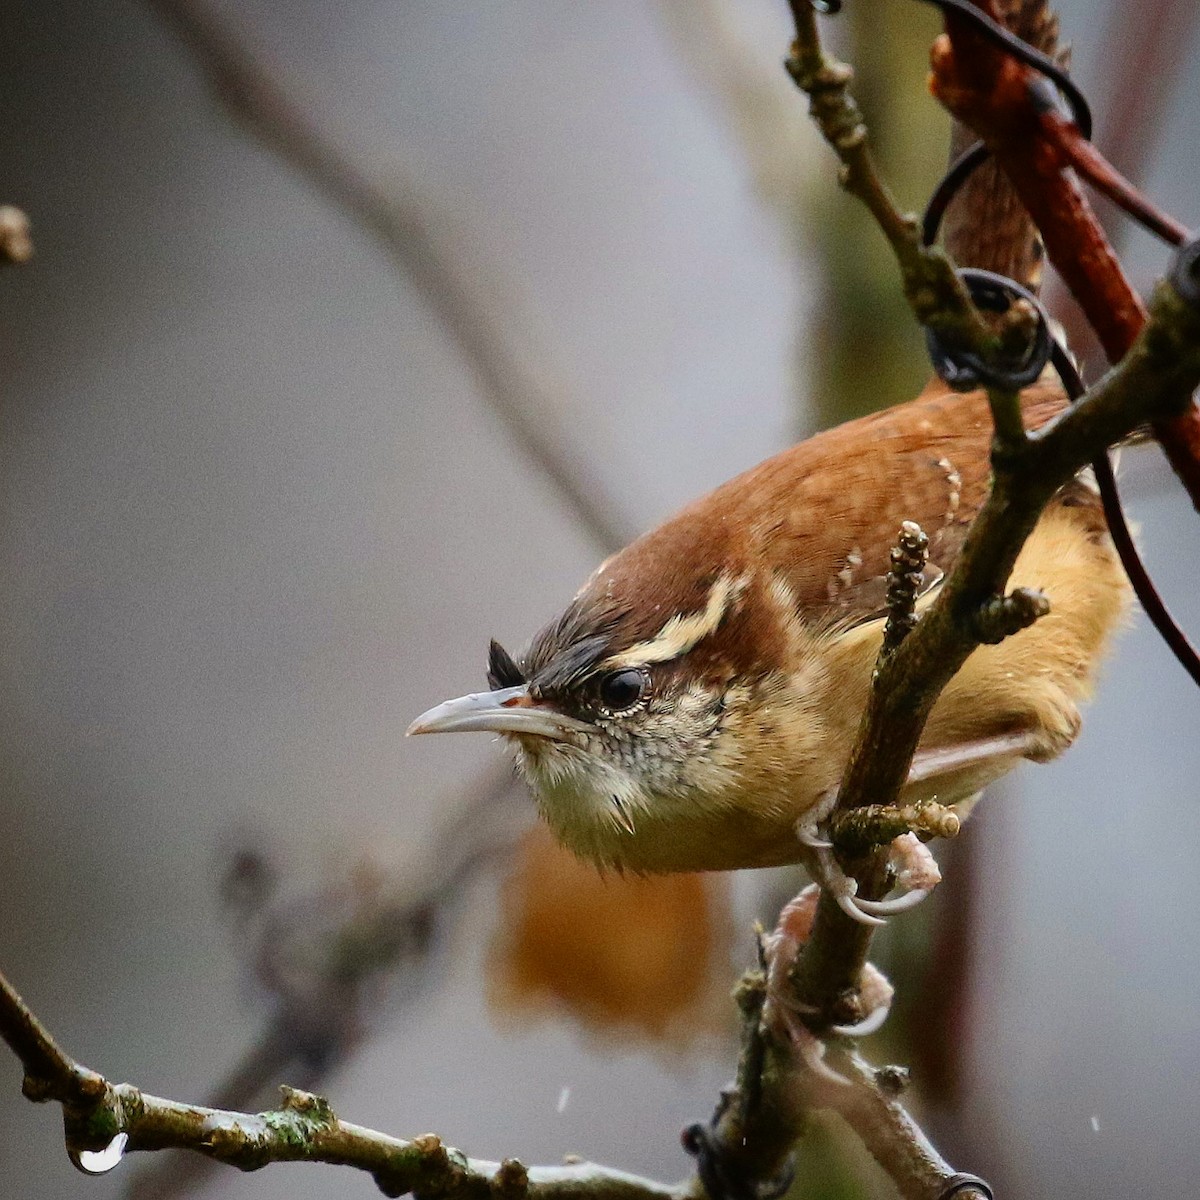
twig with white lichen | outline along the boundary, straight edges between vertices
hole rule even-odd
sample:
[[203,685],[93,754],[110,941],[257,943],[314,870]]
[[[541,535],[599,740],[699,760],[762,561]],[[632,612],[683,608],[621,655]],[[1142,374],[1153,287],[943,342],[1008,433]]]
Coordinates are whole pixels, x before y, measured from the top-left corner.
[[513,1158],[498,1163],[470,1158],[431,1135],[400,1139],[340,1120],[322,1097],[284,1087],[279,1109],[252,1114],[189,1105],[150,1095],[129,1084],[115,1084],[66,1055],[6,979],[0,974],[0,1037],[13,1049],[25,1068],[23,1091],[33,1101],[56,1101],[63,1106],[66,1144],[73,1161],[86,1173],[99,1174],[113,1168],[129,1151],[188,1149],[248,1172],[276,1162],[307,1161],[348,1166],[369,1173],[385,1196],[413,1195],[442,1199],[495,1197],[507,1200],[569,1200],[581,1194],[599,1200],[681,1200],[689,1194],[685,1185],[667,1185],[589,1163],[574,1162],[555,1167],[526,1167]]

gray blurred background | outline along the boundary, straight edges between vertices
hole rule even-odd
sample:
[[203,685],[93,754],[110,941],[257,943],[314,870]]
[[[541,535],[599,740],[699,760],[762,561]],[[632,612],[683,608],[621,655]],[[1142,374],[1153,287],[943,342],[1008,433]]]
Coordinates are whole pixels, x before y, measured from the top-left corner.
[[[487,1005],[503,855],[467,865],[440,891],[462,813],[503,848],[526,806],[505,793],[488,738],[404,742],[401,731],[427,705],[480,685],[489,636],[516,647],[568,598],[605,548],[514,426],[530,425],[563,475],[621,537],[646,528],[679,504],[837,415],[831,379],[853,359],[863,406],[904,398],[924,377],[919,338],[863,281],[879,238],[830,184],[834,170],[778,65],[788,42],[783,0],[427,3],[254,0],[208,8],[285,82],[301,113],[411,216],[397,256],[332,197],[214,104],[189,46],[150,4],[4,2],[0,58],[0,198],[31,213],[37,257],[0,277],[0,695],[0,966],[70,1051],[108,1076],[197,1103],[262,1054],[266,1084],[316,1082],[344,1118],[406,1136],[433,1129],[474,1155],[554,1162],[567,1151],[670,1179],[687,1171],[677,1131],[708,1112],[734,1061],[727,1029],[680,1046],[587,1031],[569,1016],[498,1020]],[[916,1100],[962,1168],[990,1173],[1011,1197],[1182,1193],[1194,1176],[1200,1092],[1200,921],[1194,895],[1200,832],[1200,698],[1139,615],[1122,643],[1075,751],[996,790],[972,834],[969,938],[958,946],[955,1087]],[[905,100],[873,98],[904,203],[919,207],[944,161],[945,123],[920,86],[937,14],[902,0],[852,0],[836,36],[901,73]],[[1141,183],[1186,224],[1198,224],[1196,33],[1182,18],[1136,81],[1163,109],[1131,138]],[[115,1197],[156,1165],[137,1160],[91,1182],[67,1163],[58,1113],[22,1100],[17,1063],[0,1051],[0,1195],[28,1198]],[[1150,563],[1182,620],[1200,631],[1196,519],[1153,449],[1126,453],[1122,473]],[[400,894],[412,924],[356,1000],[348,1030],[326,989],[307,1006],[307,937]],[[334,1168],[285,1166],[142,1183],[147,1193],[267,1198],[376,1195],[368,1179]],[[1113,129],[1133,93],[1109,100],[1127,34],[1113,31],[1114,4],[1073,0],[1061,6],[1078,76]],[[936,962],[953,890],[880,950],[898,978]],[[813,1195],[881,1195],[879,1179],[824,1142],[806,1168]],[[748,922],[785,884],[748,876],[734,887],[732,960],[716,963],[719,987],[752,957]],[[944,1043],[942,976],[909,988],[908,1041]],[[1147,238],[1129,239],[1131,275],[1145,289],[1166,258]],[[283,968],[262,964],[263,928],[300,947]],[[865,336],[892,321],[898,331],[885,353]],[[263,1048],[286,1025],[304,1045]],[[470,808],[485,778],[495,802]]]

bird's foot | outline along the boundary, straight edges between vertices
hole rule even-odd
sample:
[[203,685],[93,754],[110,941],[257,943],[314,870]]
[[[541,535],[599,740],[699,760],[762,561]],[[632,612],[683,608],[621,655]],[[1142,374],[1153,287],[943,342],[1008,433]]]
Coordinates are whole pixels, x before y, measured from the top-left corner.
[[941,878],[937,864],[927,846],[910,832],[897,837],[890,843],[889,859],[902,894],[891,899],[873,900],[858,898],[858,883],[844,871],[836,859],[832,843],[822,833],[822,826],[833,806],[824,800],[796,826],[796,836],[811,852],[810,863],[815,880],[850,918],[862,924],[878,926],[886,923],[886,918],[913,908],[924,899]]
[[832,850],[832,844],[822,832],[837,806],[838,793],[836,788],[831,788],[813,805],[795,825],[795,835],[801,843],[814,850]]
[[889,862],[895,877],[895,886],[901,894],[890,900],[873,901],[855,898],[855,905],[868,914],[884,917],[909,910],[925,899],[941,880],[940,869],[929,848],[914,833],[910,832],[896,837],[889,845]]
[[854,1008],[866,1015],[856,1022],[828,1025],[820,1035],[811,1028],[809,1022],[820,1015],[818,1008],[803,1003],[796,998],[789,977],[797,955],[810,936],[821,888],[814,884],[806,888],[782,910],[775,931],[763,938],[763,951],[767,976],[764,1018],[787,1038],[808,1070],[821,1081],[843,1085],[849,1082],[825,1062],[825,1033],[854,1038],[870,1035],[882,1027],[889,1014],[894,991],[889,981],[873,964],[867,963],[863,969],[854,1001]]

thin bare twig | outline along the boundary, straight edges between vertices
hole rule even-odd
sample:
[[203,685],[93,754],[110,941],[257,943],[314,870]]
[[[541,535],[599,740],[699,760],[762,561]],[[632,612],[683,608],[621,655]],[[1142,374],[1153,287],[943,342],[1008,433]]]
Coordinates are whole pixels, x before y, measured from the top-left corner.
[[[841,1117],[892,1179],[904,1200],[930,1200],[941,1195],[956,1172],[938,1153],[898,1099],[907,1083],[906,1072],[896,1067],[873,1068],[860,1057],[849,1038],[827,1036],[824,1042],[808,1031],[787,993],[786,976],[804,937],[790,934],[787,927],[802,906],[803,896],[783,910],[778,930],[765,940],[766,970],[747,973],[735,994],[743,1013],[743,1046],[735,1084],[724,1094],[713,1121],[713,1145],[725,1175],[739,1180],[741,1194],[786,1175],[788,1158],[814,1112],[825,1109]],[[847,1020],[861,1019],[861,1012],[846,1010]],[[973,1200],[965,1191],[962,1200]]]
[[848,89],[854,74],[848,65],[825,55],[817,38],[815,16],[809,0],[789,0],[798,33],[787,67],[797,85],[809,95],[812,117],[841,161],[840,183],[865,205],[889,243],[899,265],[904,292],[919,321],[954,346],[968,346],[986,354],[992,347],[994,339],[980,318],[948,258],[940,249],[922,247],[915,216],[900,211],[877,169],[862,116]]
[[384,182],[347,149],[350,139],[316,123],[316,106],[299,102],[300,90],[247,48],[242,37],[200,0],[147,0],[192,55],[216,99],[233,119],[289,164],[374,239],[413,282],[452,335],[479,384],[483,396],[513,438],[553,486],[584,530],[607,552],[629,540],[601,486],[588,470],[586,458],[567,438],[561,417],[567,392],[545,346],[536,344],[516,302],[518,291],[509,284],[498,288],[485,252],[448,218],[446,205],[437,203],[427,184],[401,176],[392,163]]

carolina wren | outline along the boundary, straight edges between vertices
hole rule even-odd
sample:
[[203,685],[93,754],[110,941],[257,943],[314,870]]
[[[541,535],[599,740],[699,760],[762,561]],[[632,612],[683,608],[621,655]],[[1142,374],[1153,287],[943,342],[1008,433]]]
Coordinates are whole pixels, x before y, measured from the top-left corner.
[[[596,865],[643,872],[722,870],[814,861],[814,820],[829,811],[863,711],[882,634],[888,559],[902,521],[915,520],[930,537],[924,596],[931,596],[962,547],[966,529],[986,496],[992,427],[985,397],[932,386],[911,402],[819,434],[753,468],[695,502],[603,563],[556,621],[544,628],[517,659],[491,643],[488,692],[454,699],[421,715],[408,733],[493,730],[510,742],[543,816],[562,843]],[[1050,598],[1050,614],[1001,643],[976,649],[933,708],[902,800],[930,798],[967,808],[983,786],[1025,759],[1050,760],[1073,742],[1102,651],[1127,610],[1128,589],[1094,492],[1081,478],[1064,488],[1047,509],[1018,559],[1011,584],[1040,588]],[[1024,393],[1025,424],[1039,426],[1067,403],[1058,387],[1040,383]],[[855,915],[888,909],[851,903]]]

